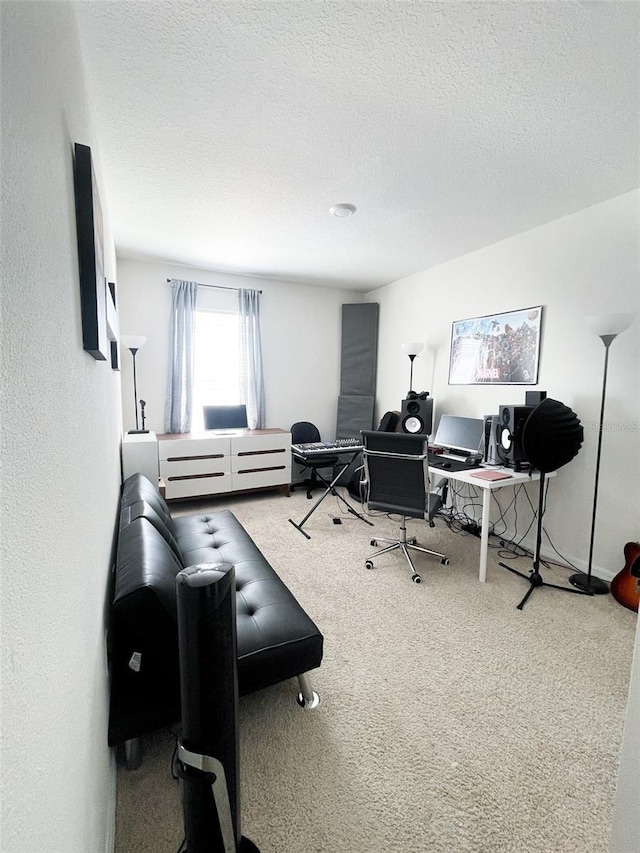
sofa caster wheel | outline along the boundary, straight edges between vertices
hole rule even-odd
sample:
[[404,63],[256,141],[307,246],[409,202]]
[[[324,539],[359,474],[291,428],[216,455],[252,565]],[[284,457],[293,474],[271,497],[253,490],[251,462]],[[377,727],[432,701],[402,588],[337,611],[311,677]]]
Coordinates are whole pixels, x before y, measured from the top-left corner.
[[370,544],[372,547],[376,547],[377,545],[377,540],[373,539],[371,541],[370,539]]
[[417,584],[420,584],[422,581],[421,576],[416,573],[412,575],[412,581]]
[[313,690],[310,698],[305,698],[302,692],[298,693],[297,699],[297,703],[303,708],[308,710],[315,709],[319,704],[320,700],[318,694]]
[[371,560],[366,560],[365,563],[365,568],[369,570],[373,569],[373,564]]
[[444,557],[446,558],[442,558],[440,562],[441,562],[442,565],[449,565],[450,562],[448,558]]

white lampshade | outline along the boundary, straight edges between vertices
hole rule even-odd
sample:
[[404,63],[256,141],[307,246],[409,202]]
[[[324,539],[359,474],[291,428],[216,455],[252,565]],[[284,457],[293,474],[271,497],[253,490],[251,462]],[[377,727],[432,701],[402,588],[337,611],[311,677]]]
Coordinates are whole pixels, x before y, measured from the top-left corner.
[[424,343],[420,342],[413,342],[411,343],[402,343],[401,348],[404,353],[409,356],[417,356],[424,348]]
[[608,335],[617,335],[626,330],[633,322],[635,318],[635,313],[606,313],[608,314],[593,315],[586,317],[585,321],[589,329],[595,334],[599,336]]
[[137,336],[123,335],[120,339],[121,345],[129,349],[134,349],[138,350],[147,342],[147,338],[143,336]]

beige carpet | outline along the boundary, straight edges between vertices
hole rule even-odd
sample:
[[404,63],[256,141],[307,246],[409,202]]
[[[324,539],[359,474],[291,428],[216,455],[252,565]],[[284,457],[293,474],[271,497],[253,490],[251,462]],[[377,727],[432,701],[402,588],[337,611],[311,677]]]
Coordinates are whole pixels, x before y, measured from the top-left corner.
[[[287,520],[300,521],[311,505],[300,491],[287,498],[278,493],[187,505],[190,509],[230,507],[324,633],[325,659],[311,679],[322,700],[318,710],[302,711],[295,702],[297,680],[240,699],[242,829],[266,853],[606,853],[608,841],[636,619],[609,596],[590,598],[537,588],[522,612],[515,609],[529,584],[497,566],[496,552],[491,550],[486,585],[477,581],[478,539],[450,532],[440,521],[434,531],[419,522],[410,522],[410,530],[423,544],[447,552],[451,565],[419,555],[416,564],[423,576],[422,586],[413,584],[403,558],[397,552],[381,558],[371,572],[363,567],[371,536],[394,535],[398,525],[384,517],[375,519],[374,529],[343,513],[334,498],[326,499],[305,526],[312,538],[307,541]],[[174,738],[166,731],[145,739],[145,759],[140,771],[118,770],[116,853],[175,853],[183,837],[179,789],[170,772]],[[565,582],[568,571],[542,569],[548,582]],[[522,559],[518,568],[527,572],[531,563]],[[341,516],[344,523],[334,526],[331,515]]]

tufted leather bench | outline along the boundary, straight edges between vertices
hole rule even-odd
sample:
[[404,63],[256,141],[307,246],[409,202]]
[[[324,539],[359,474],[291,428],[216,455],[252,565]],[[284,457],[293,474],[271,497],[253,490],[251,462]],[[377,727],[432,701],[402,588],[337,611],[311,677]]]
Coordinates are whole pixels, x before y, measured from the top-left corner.
[[180,720],[180,705],[175,575],[185,567],[205,563],[229,563],[235,566],[239,693],[243,695],[296,676],[300,683],[299,704],[312,708],[318,701],[304,674],[321,664],[324,637],[271,566],[236,517],[228,510],[173,518],[165,500],[144,476],[136,473],[125,481],[121,499],[118,542],[109,628],[109,653],[111,668],[111,693],[109,727],[109,745],[114,746]]

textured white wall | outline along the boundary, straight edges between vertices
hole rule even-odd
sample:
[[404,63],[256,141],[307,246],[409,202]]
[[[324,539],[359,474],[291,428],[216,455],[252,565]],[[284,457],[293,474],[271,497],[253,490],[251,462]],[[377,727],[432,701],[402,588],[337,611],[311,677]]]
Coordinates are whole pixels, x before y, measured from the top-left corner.
[[[340,378],[341,312],[342,303],[364,301],[361,293],[238,276],[163,264],[120,259],[118,265],[121,331],[125,334],[145,335],[149,339],[136,357],[138,394],[146,401],[147,428],[164,433],[163,425],[168,355],[168,339],[171,297],[167,278],[183,278],[205,284],[262,289],[261,314],[267,426],[287,429],[297,420],[311,420],[326,439],[335,437],[337,404]],[[135,419],[133,400],[131,356],[126,350],[122,355],[122,381],[124,429],[132,429]],[[198,295],[198,305],[211,306],[216,299],[229,299],[229,293],[202,288]]]
[[[2,517],[2,850],[8,853],[32,853],[36,851],[102,853],[113,845],[115,772],[106,740],[108,693],[105,646],[105,608],[119,489],[120,379],[107,362],[98,362],[82,349],[72,167],[72,142],[95,145],[84,89],[74,14],[71,4],[2,3],[2,278],[2,487],[0,493]],[[115,270],[113,250],[106,257],[110,276]]]
[[[539,381],[537,388],[574,409],[584,425],[585,440],[579,455],[551,482],[545,526],[561,553],[581,564],[587,561],[604,354],[602,342],[585,327],[584,317],[590,313],[639,310],[638,192],[632,192],[369,293],[366,298],[380,303],[380,322],[377,401],[379,412],[397,408],[409,385],[409,362],[400,350],[401,341],[426,341],[427,350],[414,361],[414,389],[431,391],[435,400],[436,420],[441,412],[477,417],[497,412],[500,404],[524,403],[524,391],[535,386],[448,386],[448,369],[451,323],[455,320],[537,305],[544,305]],[[623,545],[638,538],[637,508],[640,504],[640,316],[633,326],[611,344],[594,563],[603,577],[610,577],[624,566]]]

